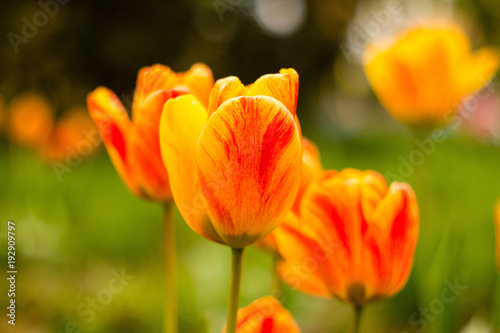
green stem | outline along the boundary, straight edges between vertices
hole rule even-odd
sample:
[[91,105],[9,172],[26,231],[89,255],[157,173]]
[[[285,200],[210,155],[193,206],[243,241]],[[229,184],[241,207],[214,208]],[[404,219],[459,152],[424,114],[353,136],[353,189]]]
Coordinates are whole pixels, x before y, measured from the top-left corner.
[[280,294],[281,290],[281,280],[278,273],[278,264],[280,256],[278,253],[275,253],[273,257],[273,272],[272,291],[271,295],[276,295]]
[[177,333],[178,328],[177,325],[177,290],[176,257],[175,228],[174,209],[174,205],[172,201],[170,201],[165,204],[164,214],[165,213],[164,237],[165,255],[166,264],[165,273],[165,307],[166,311],[165,320],[165,331],[168,333]]
[[239,298],[241,281],[242,269],[242,264],[243,258],[244,248],[232,248],[232,263],[230,285],[230,289],[228,305],[227,320],[227,333],[236,333],[237,318],[237,314],[239,306]]
[[358,333],[359,331],[360,324],[362,311],[362,306],[360,305],[354,305],[353,307],[351,323],[350,331],[348,332],[353,333]]

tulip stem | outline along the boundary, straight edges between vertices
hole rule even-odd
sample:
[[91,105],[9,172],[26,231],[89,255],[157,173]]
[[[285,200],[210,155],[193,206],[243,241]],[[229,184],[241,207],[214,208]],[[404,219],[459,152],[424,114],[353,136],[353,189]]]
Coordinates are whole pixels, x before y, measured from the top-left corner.
[[275,296],[281,293],[281,280],[278,273],[278,264],[280,257],[279,253],[275,253],[273,257],[273,272],[272,291],[272,295]]
[[362,311],[363,307],[360,305],[354,305],[352,313],[352,315],[350,333],[358,333],[359,331],[360,324]]
[[243,258],[244,248],[232,248],[232,263],[230,285],[230,289],[228,305],[226,332],[229,333],[236,333],[237,318],[237,314],[239,306],[239,300],[241,280],[242,270],[242,264]]
[[173,201],[170,201],[165,204],[164,209],[165,220],[164,229],[164,241],[166,265],[165,270],[165,309],[166,313],[164,319],[165,331],[168,333],[177,333],[177,290],[176,257],[175,227],[174,208]]

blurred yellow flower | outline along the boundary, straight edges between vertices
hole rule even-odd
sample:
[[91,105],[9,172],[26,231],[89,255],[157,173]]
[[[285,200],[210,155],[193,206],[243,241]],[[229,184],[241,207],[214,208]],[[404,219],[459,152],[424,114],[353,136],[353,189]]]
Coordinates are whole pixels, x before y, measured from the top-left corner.
[[[248,306],[239,310],[237,318],[237,333],[281,333],[285,332],[290,333],[300,333],[301,331],[290,312],[283,308],[281,304],[274,297],[266,296],[255,301]],[[225,327],[222,333],[226,333]]]
[[75,106],[65,110],[60,118],[56,120],[54,108],[47,98],[37,92],[27,92],[16,96],[8,106],[8,115],[2,111],[2,100],[0,100],[0,127],[2,127],[2,122],[6,122],[9,137],[12,142],[32,149],[48,162],[61,162],[71,158],[76,159],[90,155],[100,144],[98,133],[86,108],[82,106]]
[[35,92],[28,92],[16,96],[11,102],[9,106],[9,137],[14,142],[26,146],[36,148],[40,148],[46,143],[50,136],[53,126],[53,110],[49,101],[43,96]]
[[375,40],[366,47],[363,57],[364,70],[373,90],[384,107],[397,120],[412,127],[432,127],[444,124],[461,100],[486,85],[498,69],[500,54],[495,47],[483,47],[475,52],[471,52],[471,44],[466,34],[458,27],[450,23],[428,23],[412,27],[398,34],[395,38]]
[[42,154],[48,161],[62,161],[66,159],[69,154],[75,154],[89,156],[99,146],[100,142],[96,128],[86,108],[82,106],[75,106],[66,110],[61,117],[55,124],[53,130],[47,143],[43,148]]

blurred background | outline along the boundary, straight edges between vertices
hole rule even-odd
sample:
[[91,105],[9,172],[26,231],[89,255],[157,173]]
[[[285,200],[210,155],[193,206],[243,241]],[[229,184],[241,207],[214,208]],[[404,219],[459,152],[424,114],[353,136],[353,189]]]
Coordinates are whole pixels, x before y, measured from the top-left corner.
[[[130,107],[139,68],[157,63],[167,64],[175,71],[186,71],[194,62],[203,62],[212,68],[215,79],[235,74],[247,85],[263,74],[278,72],[280,68],[294,67],[300,75],[298,113],[304,135],[319,145],[324,168],[341,169],[347,167],[376,170],[391,180],[407,181],[415,186],[421,209],[422,228],[415,263],[424,274],[413,274],[406,288],[394,298],[368,306],[364,316],[361,332],[491,332],[491,323],[500,318],[500,283],[495,265],[493,205],[500,192],[500,96],[496,77],[485,90],[490,93],[446,130],[446,140],[434,147],[417,173],[410,160],[414,142],[410,132],[387,115],[374,96],[362,72],[361,53],[368,40],[390,34],[409,23],[434,18],[452,18],[468,32],[474,47],[486,44],[500,46],[500,6],[496,0],[444,1],[258,0],[79,1],[0,1],[0,6],[3,41],[0,47],[0,244],[2,332],[161,332],[163,287],[162,216],[161,206],[140,200],[128,191],[116,172],[85,109],[86,94],[101,84],[115,91],[126,106]],[[177,213],[179,272],[180,332],[220,332],[224,326],[229,278],[230,251],[193,233]],[[303,332],[346,332],[350,307],[337,301],[314,298],[286,288],[280,301],[292,312]],[[242,284],[241,307],[270,292],[272,257],[252,247],[247,253]],[[16,221],[17,307],[16,327],[8,325],[4,312],[7,305],[7,222]],[[443,301],[442,292],[451,285],[460,286],[452,302]],[[119,275],[122,288],[110,288]]]

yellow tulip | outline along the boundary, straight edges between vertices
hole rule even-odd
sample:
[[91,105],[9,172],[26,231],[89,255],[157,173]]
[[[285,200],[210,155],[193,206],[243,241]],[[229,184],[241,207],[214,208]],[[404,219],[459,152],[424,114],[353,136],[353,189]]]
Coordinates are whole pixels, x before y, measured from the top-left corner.
[[366,75],[378,99],[392,117],[410,127],[433,127],[443,125],[463,98],[475,92],[487,84],[498,69],[499,63],[499,51],[492,47],[484,47],[473,53],[467,35],[458,27],[450,23],[428,23],[407,29],[393,38],[375,40],[366,47],[363,57],[363,64]]

